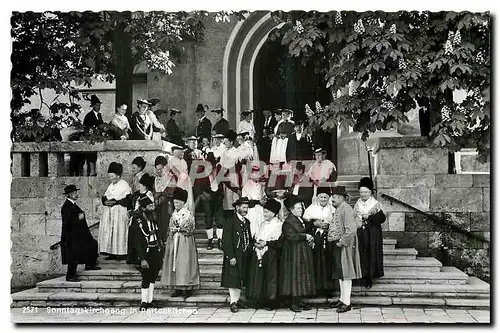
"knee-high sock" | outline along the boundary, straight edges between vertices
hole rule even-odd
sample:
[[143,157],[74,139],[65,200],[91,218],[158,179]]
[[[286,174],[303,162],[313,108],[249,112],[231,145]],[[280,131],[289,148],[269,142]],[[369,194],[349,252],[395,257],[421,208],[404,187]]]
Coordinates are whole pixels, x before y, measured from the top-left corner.
[[339,299],[343,304],[345,300],[344,297],[345,297],[344,293],[345,293],[344,289],[343,280],[338,280],[339,281],[340,293],[340,297]]
[[229,288],[230,300],[230,304],[233,303],[237,303],[240,298],[241,290],[239,289],[233,288]]
[[343,303],[347,305],[350,305],[351,292],[352,286],[352,280],[343,280],[342,282],[344,285],[344,299]]
[[223,231],[222,227],[221,229],[218,228],[216,229],[217,239],[222,239]]
[[213,239],[214,237],[214,235],[213,228],[209,229],[204,230],[206,231],[207,238],[209,239]]
[[154,283],[150,283],[148,291],[148,303],[151,303],[153,300],[153,294],[155,285]]
[[149,289],[147,288],[141,288],[141,302],[144,303],[148,303],[148,295]]

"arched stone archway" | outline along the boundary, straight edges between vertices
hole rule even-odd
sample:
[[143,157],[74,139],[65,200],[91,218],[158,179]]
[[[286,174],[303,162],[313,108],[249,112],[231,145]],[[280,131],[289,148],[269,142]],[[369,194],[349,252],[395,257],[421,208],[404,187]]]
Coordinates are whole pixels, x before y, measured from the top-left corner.
[[240,112],[245,109],[253,109],[254,98],[253,93],[253,76],[255,63],[258,53],[267,39],[270,32],[281,25],[273,20],[269,11],[257,11],[252,13],[244,20],[239,22],[233,30],[226,46],[223,62],[223,106],[227,113],[228,120],[232,128],[236,128],[240,120]]

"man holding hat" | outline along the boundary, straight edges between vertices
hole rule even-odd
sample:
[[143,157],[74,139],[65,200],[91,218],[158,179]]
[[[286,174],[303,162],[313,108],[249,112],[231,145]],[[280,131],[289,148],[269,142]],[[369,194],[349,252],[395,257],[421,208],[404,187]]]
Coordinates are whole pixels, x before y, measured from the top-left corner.
[[148,109],[151,105],[148,100],[144,99],[138,99],[137,101],[139,110],[132,115],[131,119],[130,124],[132,131],[130,138],[132,140],[152,140],[153,128],[153,124],[150,118],[147,113]]
[[166,129],[167,131],[168,141],[176,145],[183,145],[183,141],[182,137],[181,132],[177,124],[178,116],[181,112],[181,111],[175,108],[171,108],[173,109],[170,109],[170,118],[167,123]]
[[[100,125],[104,124],[100,110],[101,106],[101,102],[96,95],[92,95],[90,99],[90,105],[92,109],[90,112],[88,112],[84,118],[83,125],[86,133],[90,131],[90,130],[99,126]],[[96,167],[97,153],[89,153],[85,155],[87,166],[87,175],[94,176],[96,175]]]
[[61,209],[62,222],[61,243],[62,264],[68,264],[67,268],[66,281],[73,282],[77,282],[76,276],[76,272],[78,264],[85,264],[85,270],[99,270],[96,264],[98,253],[98,246],[97,242],[92,236],[88,227],[85,214],[81,208],[76,203],[79,197],[78,193],[79,189],[74,185],[69,185],[64,188],[64,193],[66,199]]
[[352,207],[346,202],[347,193],[344,186],[337,186],[332,189],[332,198],[333,204],[336,209],[332,219],[329,223],[328,232],[328,242],[329,252],[333,259],[332,266],[332,279],[339,279],[340,293],[340,300],[330,303],[330,307],[337,308],[338,313],[346,312],[351,310],[351,302],[350,302],[352,283],[352,279],[361,279],[362,275],[358,245],[357,229],[356,214]]
[[210,121],[205,115],[205,109],[201,103],[199,105],[198,103],[196,110],[195,109],[196,116],[198,120],[196,127],[196,137],[206,137],[210,138],[211,137],[212,125]]
[[241,288],[246,285],[247,279],[247,271],[253,245],[250,229],[250,222],[246,217],[250,202],[247,197],[243,197],[234,202],[233,206],[235,210],[234,214],[224,222],[223,241],[222,246],[224,254],[221,281],[221,286],[229,289],[230,299],[230,309],[233,313],[238,312],[238,308],[246,308],[246,305],[240,300]]
[[224,118],[223,117],[223,113],[224,109],[222,108],[217,108],[211,111],[216,114],[216,118],[215,120],[216,122],[212,130],[212,136],[218,134],[220,134],[225,135],[226,133],[229,129],[229,122]]

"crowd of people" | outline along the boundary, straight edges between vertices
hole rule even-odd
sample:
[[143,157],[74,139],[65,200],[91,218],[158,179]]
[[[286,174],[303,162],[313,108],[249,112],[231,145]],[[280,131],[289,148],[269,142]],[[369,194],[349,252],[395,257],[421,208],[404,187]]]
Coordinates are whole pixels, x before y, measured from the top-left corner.
[[[303,123],[290,120],[292,110],[280,110],[273,115],[267,111],[260,141],[255,139],[256,133],[252,120],[252,112],[244,111],[236,134],[222,116],[222,109],[213,110],[219,117],[214,127],[204,115],[207,109],[200,104],[197,109],[198,119],[195,136],[184,138],[178,132],[169,130],[177,126],[174,118],[170,119],[160,135],[175,144],[169,154],[159,156],[154,160],[155,176],[144,173],[147,161],[140,157],[133,159],[130,166],[133,176],[128,182],[122,178],[124,166],[113,161],[108,168],[110,184],[102,198],[103,207],[97,243],[86,229],[84,239],[71,234],[73,220],[82,225],[86,217],[77,206],[78,188],[69,185],[64,191],[68,199],[62,208],[63,224],[62,242],[63,263],[68,263],[67,281],[75,281],[76,263],[86,264],[86,269],[100,269],[96,265],[97,251],[109,260],[126,259],[128,263],[135,264],[142,274],[141,309],[153,307],[154,286],[161,270],[160,282],[173,290],[173,296],[189,297],[200,285],[200,275],[195,237],[195,212],[203,212],[203,225],[208,241],[207,250],[213,250],[215,246],[223,252],[221,286],[229,290],[231,312],[250,306],[270,309],[285,306],[296,312],[312,308],[302,299],[317,296],[332,296],[336,284],[340,287],[340,300],[324,305],[342,312],[349,311],[352,280],[360,279],[367,288],[371,287],[372,279],[383,276],[382,223],[386,220],[381,205],[373,196],[373,184],[370,178],[362,178],[359,184],[360,198],[353,208],[348,204],[346,188],[336,185],[336,167],[326,156],[326,150],[302,136]],[[127,124],[120,138],[137,138],[138,133],[149,134],[155,123],[147,115],[150,101],[138,100],[140,112],[133,114],[131,124],[117,117],[111,122]],[[120,118],[125,112],[124,106],[119,106]],[[240,299],[242,289],[245,293],[246,303]],[[173,108],[171,116],[180,112]]]

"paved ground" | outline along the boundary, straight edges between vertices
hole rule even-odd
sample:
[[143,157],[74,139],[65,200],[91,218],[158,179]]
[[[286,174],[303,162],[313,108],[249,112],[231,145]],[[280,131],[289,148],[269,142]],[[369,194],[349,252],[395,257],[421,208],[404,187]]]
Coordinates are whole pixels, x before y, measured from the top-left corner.
[[[219,308],[165,308],[159,309],[155,312],[150,311],[142,313],[135,308],[40,308],[11,308],[11,321],[15,323],[141,323],[276,323],[490,323],[490,310],[430,309],[408,308],[385,308],[375,307],[357,308],[347,313],[339,314],[329,309],[315,309],[295,314],[287,309],[281,309],[274,311],[247,309],[241,309],[238,313],[232,314],[227,307]],[[85,310],[94,312],[85,312]]]

